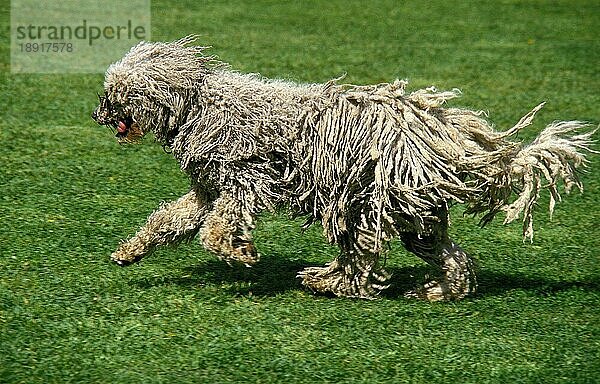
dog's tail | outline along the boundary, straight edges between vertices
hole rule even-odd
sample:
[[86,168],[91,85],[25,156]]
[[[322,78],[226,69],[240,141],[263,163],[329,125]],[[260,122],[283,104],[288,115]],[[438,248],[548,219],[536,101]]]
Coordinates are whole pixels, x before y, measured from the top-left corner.
[[[590,138],[597,130],[593,130],[586,133],[578,133],[589,124],[579,121],[565,121],[550,123],[529,145],[522,147],[507,160],[504,175],[500,176],[507,182],[503,184],[509,188],[504,189],[505,198],[500,210],[506,212],[505,224],[513,221],[523,215],[523,236],[531,241],[533,237],[532,215],[534,206],[539,197],[541,189],[545,188],[550,191],[549,212],[551,217],[556,202],[562,200],[557,187],[562,180],[566,194],[575,186],[583,192],[583,186],[578,177],[577,168],[586,164],[585,152],[598,153],[589,148],[594,141]],[[512,129],[504,133],[505,137],[514,134],[525,126],[529,125],[535,114],[545,104],[541,103],[527,115]],[[511,204],[506,201],[513,190],[517,191],[518,197]]]

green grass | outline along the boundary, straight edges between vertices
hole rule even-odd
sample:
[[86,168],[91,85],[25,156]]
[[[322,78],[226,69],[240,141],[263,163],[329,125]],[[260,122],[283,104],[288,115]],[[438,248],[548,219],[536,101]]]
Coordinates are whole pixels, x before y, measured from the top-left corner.
[[[316,297],[304,290],[294,278],[297,269],[330,261],[338,251],[324,242],[318,226],[301,233],[298,221],[290,221],[283,215],[264,215],[255,234],[264,261],[252,269],[230,268],[202,250],[197,242],[174,249],[162,249],[135,266],[122,270],[107,259],[121,238],[131,234],[160,201],[174,199],[185,192],[188,182],[174,161],[149,139],[139,146],[119,147],[106,129],[97,127],[89,117],[103,82],[102,75],[14,75],[9,73],[9,4],[0,3],[0,243],[0,382],[13,383],[199,383],[245,382],[480,383],[600,383],[600,213],[600,160],[595,156],[583,178],[587,191],[570,195],[558,207],[552,222],[547,217],[544,197],[537,216],[535,243],[522,244],[519,224],[504,226],[498,221],[483,229],[455,208],[452,235],[480,261],[480,295],[457,303],[432,304],[403,299],[402,291],[423,280],[429,269],[394,243],[386,264],[395,274],[393,287],[379,300],[367,301]],[[598,33],[600,10],[597,1],[412,1],[212,2],[181,1],[171,3],[153,0],[152,36],[156,40],[171,40],[194,32],[222,58],[238,70],[306,82],[321,82],[347,72],[346,82],[373,83],[408,77],[411,87],[461,88],[465,96],[451,104],[487,110],[499,129],[507,129],[540,100],[549,103],[522,139],[529,140],[547,123],[559,119],[582,119],[598,125],[600,44]]]

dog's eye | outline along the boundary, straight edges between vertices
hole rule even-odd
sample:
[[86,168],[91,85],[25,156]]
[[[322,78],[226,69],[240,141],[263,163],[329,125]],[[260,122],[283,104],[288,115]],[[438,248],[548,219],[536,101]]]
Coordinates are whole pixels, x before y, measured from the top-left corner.
[[98,97],[100,105],[103,108],[109,109],[111,105],[110,101],[106,95],[102,95],[98,94]]
[[110,111],[115,112],[121,111],[123,108],[121,104],[119,103],[115,103],[111,102],[109,98],[105,94],[103,95],[98,94],[99,102],[101,107]]

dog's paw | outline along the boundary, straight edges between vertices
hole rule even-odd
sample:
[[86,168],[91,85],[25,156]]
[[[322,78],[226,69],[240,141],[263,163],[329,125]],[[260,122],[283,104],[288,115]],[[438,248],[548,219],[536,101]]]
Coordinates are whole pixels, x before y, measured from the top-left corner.
[[260,259],[260,255],[252,242],[240,239],[236,239],[236,241],[229,243],[222,243],[217,252],[215,252],[218,258],[230,265],[238,264],[242,264],[249,267],[257,263]]
[[459,300],[471,294],[472,292],[463,287],[458,288],[446,283],[433,280],[415,289],[404,294],[404,297],[414,299],[427,300],[431,302]]
[[408,292],[404,294],[404,297],[414,299],[427,300],[432,302],[441,301],[446,301],[451,299],[451,293],[447,287],[445,287],[436,281],[430,281],[422,286]]
[[124,258],[119,256],[114,253],[111,256],[111,260],[121,267],[124,267],[132,264],[135,263],[141,259],[141,257],[128,258]]
[[120,266],[127,266],[136,262],[137,262],[144,256],[145,252],[143,252],[138,248],[134,246],[127,242],[121,244],[117,250],[111,254],[111,260]]
[[260,259],[260,255],[252,242],[244,242],[244,243],[237,245],[233,250],[228,260],[237,262],[242,263],[248,267],[253,265],[257,263]]
[[339,297],[370,299],[376,298],[381,291],[387,289],[390,285],[384,284],[386,280],[390,275],[383,271],[380,273],[371,272],[366,274],[360,273],[354,275],[348,276],[343,267],[339,266],[336,262],[332,262],[328,266],[322,267],[308,267],[298,273],[296,277],[302,279],[302,284],[315,293],[332,294]]

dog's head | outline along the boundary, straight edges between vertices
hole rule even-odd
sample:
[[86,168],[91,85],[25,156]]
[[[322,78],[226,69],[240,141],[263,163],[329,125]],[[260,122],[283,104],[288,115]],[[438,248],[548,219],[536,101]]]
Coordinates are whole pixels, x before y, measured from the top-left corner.
[[205,47],[185,46],[196,40],[194,35],[177,41],[168,43],[156,43],[142,42],[135,46],[120,60],[111,65],[106,72],[104,84],[104,93],[99,96],[99,104],[92,114],[92,118],[99,124],[111,127],[116,131],[116,136],[119,142],[138,142],[148,131],[153,131],[158,140],[165,140],[184,119],[187,112],[187,99],[194,95],[207,72],[211,70],[214,58],[201,55]]
[[108,126],[116,130],[116,138],[121,142],[136,142],[144,136],[145,132],[134,118],[133,111],[116,101],[113,96],[113,102],[107,93],[103,95],[98,94],[99,104],[93,112],[92,117],[98,124]]

